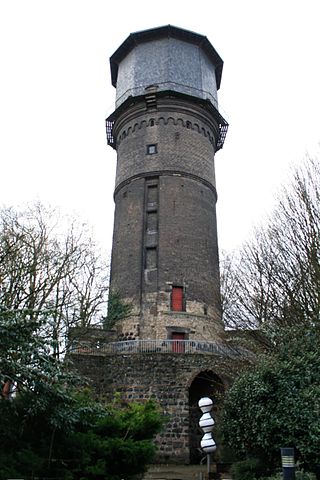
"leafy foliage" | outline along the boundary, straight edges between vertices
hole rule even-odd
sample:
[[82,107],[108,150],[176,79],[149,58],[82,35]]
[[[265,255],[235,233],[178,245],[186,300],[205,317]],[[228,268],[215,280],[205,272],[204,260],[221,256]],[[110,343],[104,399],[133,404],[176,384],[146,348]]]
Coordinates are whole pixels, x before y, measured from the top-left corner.
[[265,470],[264,470],[262,464],[261,466],[261,461],[255,458],[249,458],[244,460],[233,463],[231,467],[231,473],[234,480],[255,480],[261,476]]
[[[85,402],[84,396],[69,392],[64,398],[52,399],[43,404],[43,408],[30,411],[30,405],[35,396],[30,393],[23,393],[13,401],[0,401],[0,412],[4,419],[0,436],[1,445],[0,462],[7,467],[0,472],[0,479],[4,480],[13,476],[31,476],[31,475],[62,478],[96,480],[129,478],[144,471],[146,466],[152,459],[155,452],[155,445],[151,438],[158,432],[162,424],[160,415],[155,405],[151,402],[139,405],[135,404],[121,405],[101,405],[88,398]],[[137,423],[137,428],[133,427]]]
[[11,393],[26,391],[31,391],[36,395],[30,408],[36,408],[40,400],[46,401],[53,391],[57,393],[61,385],[67,382],[72,386],[76,384],[79,380],[76,376],[72,375],[67,371],[66,364],[62,363],[52,355],[54,341],[47,339],[43,332],[43,326],[47,321],[47,314],[39,315],[34,316],[32,311],[14,311],[0,310],[0,380],[3,385],[9,381],[11,385]]
[[278,204],[266,226],[256,230],[254,238],[245,245],[235,257],[226,257],[222,263],[222,291],[224,319],[227,327],[232,330],[232,338],[256,352],[252,357],[255,363],[250,369],[240,375],[228,393],[226,399],[223,420],[224,441],[245,462],[239,464],[239,469],[248,467],[245,475],[254,475],[250,468],[252,458],[258,459],[261,464],[274,471],[280,462],[280,447],[293,446],[303,467],[313,469],[316,463],[320,463],[319,449],[320,435],[320,353],[318,347],[320,336],[320,165],[318,159],[307,158],[302,167],[294,169],[291,184],[282,190]]
[[159,413],[154,403],[150,401],[142,404],[128,404],[119,408],[119,404],[108,405],[106,409],[108,414],[98,420],[92,427],[85,431],[75,433],[70,439],[70,447],[69,451],[73,451],[74,458],[78,458],[85,454],[85,462],[80,462],[75,468],[76,474],[93,480],[100,477],[114,479],[129,478],[144,471],[146,464],[150,462],[155,452],[155,445],[151,440],[155,433],[160,430],[162,423]]
[[104,328],[111,329],[115,326],[118,321],[123,319],[129,316],[132,310],[132,305],[124,302],[121,298],[119,292],[115,291],[110,291],[108,299],[108,312],[107,316],[104,321]]
[[279,465],[280,455],[280,447],[294,447],[298,458],[306,467],[313,468],[320,460],[319,443],[320,437],[320,352],[318,348],[320,337],[319,327],[315,327],[285,329],[281,331],[282,343],[277,352],[271,356],[264,356],[254,368],[241,375],[235,382],[228,392],[224,407],[223,424],[224,441],[243,458],[253,456],[264,460],[265,464],[274,468]]
[[0,480],[41,476],[73,480],[96,480],[129,478],[133,475],[143,472],[147,463],[151,461],[155,448],[152,438],[161,428],[162,421],[156,405],[151,402],[139,404],[126,404],[117,399],[113,403],[105,405],[93,399],[89,390],[83,388],[83,381],[67,370],[67,365],[52,355],[52,345],[42,334],[42,322],[46,320],[38,315],[34,317],[31,312],[14,312],[2,311],[0,315],[0,375],[2,388],[9,382],[15,388],[0,398],[0,414],[2,420],[0,434],[0,462],[2,466],[0,473]]

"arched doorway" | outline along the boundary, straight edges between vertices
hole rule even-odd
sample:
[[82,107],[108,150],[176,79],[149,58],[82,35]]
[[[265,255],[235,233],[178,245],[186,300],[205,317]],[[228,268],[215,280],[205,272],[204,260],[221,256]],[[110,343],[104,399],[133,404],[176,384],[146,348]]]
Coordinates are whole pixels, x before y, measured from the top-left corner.
[[215,373],[210,370],[206,370],[199,373],[192,382],[189,388],[189,434],[190,456],[190,464],[199,464],[200,460],[204,457],[204,455],[200,448],[200,443],[203,433],[199,426],[199,420],[201,416],[201,411],[198,406],[199,399],[206,396],[210,397],[214,403],[212,411],[213,416],[217,421],[217,414],[221,397],[224,390],[224,386],[222,381]]

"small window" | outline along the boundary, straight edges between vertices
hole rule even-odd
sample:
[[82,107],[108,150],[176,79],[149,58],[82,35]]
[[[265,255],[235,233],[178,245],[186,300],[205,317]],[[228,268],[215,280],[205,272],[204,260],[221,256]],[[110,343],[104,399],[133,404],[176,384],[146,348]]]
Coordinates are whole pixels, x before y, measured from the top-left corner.
[[171,310],[174,311],[185,311],[184,303],[184,294],[183,287],[175,286],[172,287],[171,300]]
[[149,155],[156,154],[157,152],[157,144],[150,144],[148,145],[147,146],[147,154]]

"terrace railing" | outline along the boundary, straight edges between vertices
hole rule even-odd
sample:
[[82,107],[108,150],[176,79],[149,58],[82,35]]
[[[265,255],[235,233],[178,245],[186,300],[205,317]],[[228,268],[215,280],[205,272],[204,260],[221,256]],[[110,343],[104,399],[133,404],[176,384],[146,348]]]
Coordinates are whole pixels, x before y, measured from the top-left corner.
[[244,351],[218,342],[205,342],[193,340],[132,340],[128,341],[124,341],[93,345],[88,345],[84,343],[76,345],[72,348],[71,353],[78,354],[100,355],[109,354],[150,354],[154,353],[165,354],[208,354],[226,356],[239,356],[244,354]]

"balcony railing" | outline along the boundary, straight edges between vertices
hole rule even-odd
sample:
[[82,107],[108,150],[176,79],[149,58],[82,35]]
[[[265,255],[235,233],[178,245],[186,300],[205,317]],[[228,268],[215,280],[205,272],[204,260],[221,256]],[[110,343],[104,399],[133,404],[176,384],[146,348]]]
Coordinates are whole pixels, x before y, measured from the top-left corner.
[[76,345],[72,348],[71,353],[76,354],[102,355],[107,354],[149,354],[153,353],[166,354],[207,354],[236,357],[244,355],[244,351],[218,342],[204,342],[192,340],[132,340],[128,341],[114,342],[94,346],[83,344]]

